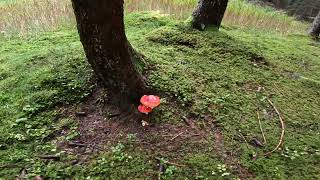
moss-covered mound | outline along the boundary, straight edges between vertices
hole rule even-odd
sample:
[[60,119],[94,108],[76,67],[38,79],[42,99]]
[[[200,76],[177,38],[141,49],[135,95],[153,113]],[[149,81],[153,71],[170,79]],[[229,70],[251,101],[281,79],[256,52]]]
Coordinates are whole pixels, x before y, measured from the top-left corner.
[[[17,175],[32,178],[37,175],[51,179],[63,178],[90,179],[220,179],[246,178],[269,179],[320,179],[320,70],[320,44],[302,36],[282,36],[275,34],[268,34],[225,27],[219,32],[214,29],[203,32],[191,29],[187,22],[178,22],[156,13],[129,14],[126,20],[128,37],[135,48],[145,56],[145,73],[148,79],[148,84],[160,92],[164,101],[161,106],[150,118],[154,127],[150,127],[152,131],[141,127],[136,122],[129,126],[114,126],[122,119],[112,120],[108,111],[98,115],[104,117],[94,121],[89,125],[107,122],[108,126],[100,126],[98,130],[105,133],[100,140],[107,143],[98,145],[74,143],[85,136],[94,135],[97,129],[85,129],[80,118],[70,113],[71,109],[79,112],[78,106],[85,105],[90,109],[98,109],[96,103],[101,103],[105,94],[96,97],[92,90],[96,89],[90,68],[87,63],[75,29],[65,29],[58,32],[45,33],[38,36],[25,39],[1,39],[0,47],[0,176],[9,179]],[[262,156],[278,145],[281,129],[277,110],[285,123],[285,137],[280,148],[267,157]],[[93,115],[91,110],[84,120],[98,117]],[[111,137],[111,131],[116,129],[119,136]],[[265,136],[267,142],[263,141],[261,130]]]

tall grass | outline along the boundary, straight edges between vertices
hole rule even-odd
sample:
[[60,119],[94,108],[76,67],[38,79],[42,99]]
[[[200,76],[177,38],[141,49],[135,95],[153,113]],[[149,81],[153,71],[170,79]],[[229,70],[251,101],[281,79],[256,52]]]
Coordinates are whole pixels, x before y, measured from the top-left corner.
[[224,19],[224,23],[230,25],[236,25],[244,27],[247,27],[269,31],[275,31],[287,34],[288,33],[305,33],[309,25],[305,23],[295,20],[295,18],[288,15],[281,11],[275,11],[273,8],[263,7],[246,2],[246,0],[231,0],[228,6]]
[[149,11],[156,10],[166,14],[172,15],[174,17],[179,19],[183,19],[187,18],[191,15],[192,11],[196,4],[195,0],[125,0],[126,2],[126,8],[127,12],[140,11]]
[[[0,32],[5,35],[18,34],[22,36],[32,32],[32,33],[42,31],[53,30],[67,24],[68,25],[74,25],[75,21],[70,0],[5,0],[0,5]],[[262,7],[248,3],[244,0],[230,0],[223,22],[224,25],[233,26],[279,32],[284,34],[291,33],[304,33],[308,26],[308,24],[296,21],[293,17],[289,17],[285,13],[272,10],[274,9]],[[197,0],[125,0],[126,8],[126,12],[156,10],[171,15],[176,18],[181,19],[185,19],[190,16],[194,7],[196,6]]]
[[[275,11],[274,9],[253,4],[249,3],[245,0],[230,0],[225,16],[223,20],[223,24],[227,25],[258,29],[263,30],[280,32],[285,34],[290,33],[303,33],[308,29],[308,24],[295,20],[295,18],[287,15],[283,12],[279,11]],[[196,5],[197,0],[127,0],[127,4],[130,11],[139,10],[139,11],[150,10],[158,10],[163,13],[170,14],[177,18],[182,19],[188,18],[191,15],[192,11]]]
[[30,32],[34,32],[52,30],[59,27],[64,24],[70,24],[74,23],[74,19],[71,5],[69,0],[17,0],[17,2],[4,5],[0,6],[0,32],[6,35],[15,34],[24,35]]

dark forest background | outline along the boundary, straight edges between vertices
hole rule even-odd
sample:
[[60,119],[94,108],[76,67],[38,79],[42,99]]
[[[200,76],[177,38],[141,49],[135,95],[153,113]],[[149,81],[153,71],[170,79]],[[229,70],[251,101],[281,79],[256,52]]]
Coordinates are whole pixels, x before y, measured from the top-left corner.
[[282,9],[284,10],[290,15],[296,16],[298,19],[312,21],[315,16],[316,16],[320,9],[320,0],[252,0],[252,2],[258,3],[260,4],[272,6],[278,9]]

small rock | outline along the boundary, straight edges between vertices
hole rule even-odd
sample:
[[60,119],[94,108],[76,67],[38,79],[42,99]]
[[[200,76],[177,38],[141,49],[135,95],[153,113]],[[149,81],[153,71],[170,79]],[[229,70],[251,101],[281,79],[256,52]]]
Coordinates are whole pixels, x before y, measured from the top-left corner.
[[262,142],[260,142],[257,138],[253,138],[251,141],[251,143],[255,146],[259,147],[263,147],[264,146]]
[[35,178],[33,179],[38,180],[42,180],[44,179],[40,176],[35,176]]

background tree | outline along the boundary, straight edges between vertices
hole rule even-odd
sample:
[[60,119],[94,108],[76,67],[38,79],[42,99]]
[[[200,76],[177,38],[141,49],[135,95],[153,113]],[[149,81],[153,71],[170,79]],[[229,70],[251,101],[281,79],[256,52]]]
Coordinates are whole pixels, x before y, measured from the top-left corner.
[[300,20],[304,20],[311,21],[317,14],[320,9],[320,1],[318,0],[248,0],[248,1],[264,6],[266,5],[271,6],[278,9],[285,10],[289,15],[294,16],[298,19]]
[[72,0],[72,3],[77,22],[77,26],[80,37],[86,56],[96,75],[106,88],[114,92],[119,92],[127,97],[135,100],[139,99],[142,95],[147,94],[148,90],[143,77],[137,70],[133,62],[140,61],[139,56],[131,46],[126,37],[125,32],[123,15],[124,9],[123,5],[124,1],[122,0]]
[[211,25],[219,28],[221,24],[223,17],[227,7],[228,1],[229,0],[199,0],[198,4],[196,8],[193,13],[193,27],[203,31],[206,27]]
[[318,0],[288,0],[288,1],[286,8],[287,12],[288,10],[289,15],[291,15],[295,16],[299,19],[304,20],[310,20],[314,17],[316,16],[320,9],[320,1]]
[[320,31],[320,10],[319,12],[315,19],[314,20],[314,21],[309,31],[309,33],[311,36],[316,38],[319,37]]

